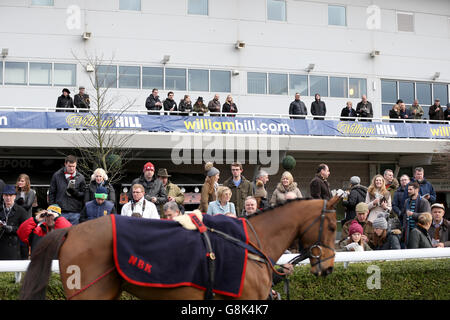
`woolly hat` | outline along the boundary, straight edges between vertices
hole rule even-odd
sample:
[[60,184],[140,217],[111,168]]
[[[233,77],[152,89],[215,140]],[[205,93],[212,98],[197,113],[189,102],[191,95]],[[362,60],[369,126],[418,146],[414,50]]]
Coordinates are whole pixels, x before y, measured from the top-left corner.
[[98,186],[94,195],[96,199],[102,199],[106,200],[108,196],[108,193],[106,188],[102,186]]
[[357,204],[355,208],[356,213],[367,213],[369,211],[368,206],[366,203],[362,202],[361,202]]
[[148,162],[144,165],[143,172],[150,170],[153,170],[154,172],[155,168],[154,165],[150,162]]
[[61,215],[61,209],[59,205],[57,204],[54,204],[50,205],[47,209],[48,212],[58,213],[56,214]]
[[256,183],[256,185],[254,197],[257,198],[267,198],[267,192],[264,187],[264,183],[262,181],[258,180]]
[[206,175],[210,177],[218,174],[221,172],[218,169],[213,166],[213,163],[209,162],[205,164],[205,167]]
[[351,185],[355,185],[360,184],[360,181],[361,183],[360,177],[356,176],[352,176],[350,179],[350,183]]
[[375,220],[373,221],[372,225],[374,229],[381,229],[385,230],[389,227],[388,226],[386,219],[385,219],[383,214],[379,214]]
[[350,236],[355,233],[358,233],[363,234],[363,229],[361,225],[355,220],[351,222],[349,229],[349,236]]

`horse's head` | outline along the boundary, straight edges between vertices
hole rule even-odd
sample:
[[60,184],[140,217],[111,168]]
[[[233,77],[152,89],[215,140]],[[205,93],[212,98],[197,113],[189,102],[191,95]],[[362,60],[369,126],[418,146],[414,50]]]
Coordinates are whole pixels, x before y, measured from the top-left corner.
[[304,250],[304,254],[308,255],[311,265],[311,272],[317,276],[325,276],[333,272],[335,252],[335,237],[337,225],[336,214],[334,208],[340,198],[336,196],[326,202],[322,201],[310,201],[308,210],[302,213],[310,215],[306,221],[299,229],[299,238]]

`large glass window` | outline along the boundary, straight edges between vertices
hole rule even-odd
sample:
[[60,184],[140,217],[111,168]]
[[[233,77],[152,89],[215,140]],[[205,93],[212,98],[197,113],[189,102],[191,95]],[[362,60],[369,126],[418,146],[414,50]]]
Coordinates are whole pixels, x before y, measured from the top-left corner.
[[394,104],[382,104],[382,116],[388,117],[389,115],[389,113],[392,108]]
[[54,85],[59,86],[75,86],[76,84],[76,65],[74,64],[63,64],[55,63],[54,66]]
[[270,20],[282,21],[286,21],[286,1],[284,0],[267,0],[267,19]]
[[328,77],[326,76],[310,76],[310,94],[311,96],[315,96],[315,94],[318,94],[322,97],[327,97],[328,95]]
[[145,89],[151,89],[155,88],[162,89],[163,87],[163,68],[157,67],[143,67],[142,70],[142,88]]
[[414,99],[414,83],[412,82],[404,82],[400,81],[399,84],[399,99],[402,99],[405,104],[412,104]]
[[292,74],[290,75],[289,76],[289,80],[290,94],[294,94],[298,92],[301,96],[308,96],[308,77],[305,75],[298,75]]
[[396,103],[397,99],[397,82],[395,81],[385,80],[381,80],[381,84],[382,102],[391,103]]
[[346,26],[346,7],[341,6],[329,5],[328,8],[328,25]]
[[421,105],[429,105],[432,103],[431,84],[429,83],[416,83],[416,97]]
[[125,10],[140,11],[141,9],[141,0],[120,0],[119,3],[119,9],[121,10]]
[[333,97],[340,97],[347,98],[348,96],[347,82],[347,78],[343,77],[330,77],[330,96]]
[[97,75],[98,85],[99,87],[110,88],[117,88],[117,67],[114,65],[98,65],[96,71]]
[[366,79],[356,78],[349,78],[349,97],[352,98],[359,98],[363,96],[361,95],[367,95],[367,83]]
[[14,85],[26,85],[27,83],[28,63],[24,62],[5,62],[5,84]]
[[188,73],[189,85],[189,90],[192,91],[209,91],[209,75],[208,70],[203,70],[189,69]]
[[445,84],[433,84],[433,94],[434,96],[433,101],[434,103],[434,99],[439,98],[440,100],[441,105],[445,106],[449,101],[448,98],[448,86]]
[[266,94],[267,92],[267,74],[265,73],[248,72],[247,75],[247,89],[248,93],[257,94]]
[[139,89],[140,87],[140,67],[134,66],[119,66],[119,88],[128,88]]
[[280,95],[289,93],[288,92],[288,75],[286,74],[278,74],[270,73],[268,74],[269,86],[269,94],[276,94]]
[[168,90],[178,90],[185,91],[186,89],[186,69],[170,68],[166,68],[165,71],[165,89]]
[[51,63],[30,63],[30,75],[29,84],[32,85],[39,85],[50,86],[52,82],[51,76],[52,72],[52,67]]
[[32,5],[41,6],[54,6],[54,0],[32,0]]
[[188,14],[207,15],[208,15],[208,0],[188,0]]
[[231,90],[231,75],[229,71],[210,70],[210,91],[213,92],[230,92]]

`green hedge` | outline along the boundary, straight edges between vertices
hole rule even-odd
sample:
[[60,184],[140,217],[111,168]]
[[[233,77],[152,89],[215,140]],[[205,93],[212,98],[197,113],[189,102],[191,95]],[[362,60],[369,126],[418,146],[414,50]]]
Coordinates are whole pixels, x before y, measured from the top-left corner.
[[[334,272],[325,278],[312,275],[309,266],[296,267],[294,274],[290,276],[290,300],[403,300],[407,299],[422,300],[430,299],[437,300],[450,300],[449,286],[450,280],[450,259],[429,260],[416,260],[368,263],[351,263],[346,270],[341,263],[336,264]],[[0,300],[16,300],[18,296],[20,285],[14,283],[14,273],[0,273]],[[65,299],[59,275],[53,273],[47,293],[47,299],[52,300]],[[381,273],[381,289],[367,289],[367,280],[372,274],[367,274],[367,268],[372,265],[379,266]],[[282,282],[274,288],[282,294],[283,299],[286,299]],[[125,300],[134,299],[130,294],[123,293],[121,298]]]

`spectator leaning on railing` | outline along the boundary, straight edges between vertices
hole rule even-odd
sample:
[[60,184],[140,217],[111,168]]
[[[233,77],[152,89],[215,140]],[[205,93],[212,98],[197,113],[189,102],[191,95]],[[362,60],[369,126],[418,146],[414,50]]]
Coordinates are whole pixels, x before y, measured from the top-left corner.
[[326,114],[326,106],[325,102],[321,101],[321,97],[320,94],[316,93],[315,95],[315,99],[311,104],[311,114],[317,116],[322,116],[320,117],[315,117],[312,119],[317,120],[324,120],[324,118]]
[[162,108],[162,104],[159,98],[158,91],[158,89],[154,88],[152,91],[152,92],[146,100],[145,106],[147,110],[149,110],[148,114],[151,115],[159,115],[159,110],[163,109]]
[[448,108],[444,111],[444,120],[449,121],[450,121],[450,103],[447,103],[446,107]]
[[221,104],[219,100],[220,97],[219,94],[215,94],[214,98],[208,103],[208,107],[210,114],[210,116],[220,116],[221,106]]
[[342,118],[339,120],[344,121],[355,121],[355,119],[357,116],[355,109],[353,109],[351,100],[346,103],[346,107],[344,107],[341,111],[341,117],[353,117],[353,119],[349,118]]
[[[233,99],[231,95],[228,95],[224,104],[223,105],[222,109],[222,113],[237,113],[238,111],[236,104],[233,101]],[[235,116],[235,115],[226,114],[222,116],[236,117]]]
[[444,112],[442,107],[440,104],[440,99],[436,98],[433,105],[429,107],[429,114],[430,120],[444,120]]
[[414,119],[422,119],[424,112],[423,108],[419,105],[419,102],[416,98],[410,108],[411,118]]
[[300,100],[300,94],[296,92],[295,96],[294,101],[292,101],[289,107],[289,115],[291,115],[290,119],[304,119],[307,114],[307,109],[303,101]]
[[[357,105],[356,112],[358,117],[361,118],[373,118],[373,110],[371,102],[368,101],[366,95],[362,95],[362,99]],[[362,119],[359,121],[363,121]]]

